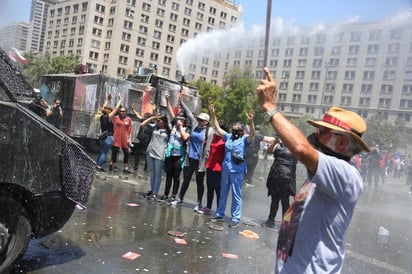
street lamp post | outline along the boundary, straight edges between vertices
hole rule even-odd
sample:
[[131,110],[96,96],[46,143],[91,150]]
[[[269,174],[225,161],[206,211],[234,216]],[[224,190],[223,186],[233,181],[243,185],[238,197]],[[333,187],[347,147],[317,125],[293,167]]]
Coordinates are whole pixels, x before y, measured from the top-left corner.
[[320,105],[319,114],[318,118],[320,119],[323,113],[323,106],[324,96],[326,89],[326,83],[328,71],[330,66],[329,66],[328,62],[325,62],[325,72],[323,85],[321,98]]

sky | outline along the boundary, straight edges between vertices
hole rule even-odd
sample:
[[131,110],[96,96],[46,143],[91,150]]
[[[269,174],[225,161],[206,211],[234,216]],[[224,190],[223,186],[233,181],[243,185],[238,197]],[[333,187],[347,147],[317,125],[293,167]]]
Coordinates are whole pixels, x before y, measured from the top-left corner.
[[[292,21],[297,26],[310,26],[319,23],[328,24],[338,24],[356,20],[362,22],[381,20],[386,19],[406,10],[412,11],[412,0],[282,0],[272,0],[272,17],[280,17],[287,21]],[[1,4],[0,13],[0,26],[3,26],[15,23],[19,21],[29,21],[30,13],[31,0],[0,0]],[[256,25],[261,26],[265,26],[267,2],[266,0],[231,0],[237,5],[241,4],[243,7],[243,17],[242,21],[246,28]]]

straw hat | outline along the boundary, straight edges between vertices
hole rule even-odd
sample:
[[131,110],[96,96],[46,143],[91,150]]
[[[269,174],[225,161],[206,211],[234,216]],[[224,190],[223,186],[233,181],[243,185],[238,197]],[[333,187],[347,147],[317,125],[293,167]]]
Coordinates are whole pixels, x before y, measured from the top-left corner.
[[362,140],[362,136],[366,130],[366,124],[362,118],[357,114],[351,111],[347,110],[337,107],[331,107],[324,115],[322,121],[307,120],[307,122],[312,125],[316,127],[324,127],[333,130],[347,133],[352,135],[356,141],[360,144],[365,151],[370,151],[366,143]]
[[209,122],[210,120],[210,116],[208,114],[204,113],[200,113],[197,117],[198,119],[203,120]]

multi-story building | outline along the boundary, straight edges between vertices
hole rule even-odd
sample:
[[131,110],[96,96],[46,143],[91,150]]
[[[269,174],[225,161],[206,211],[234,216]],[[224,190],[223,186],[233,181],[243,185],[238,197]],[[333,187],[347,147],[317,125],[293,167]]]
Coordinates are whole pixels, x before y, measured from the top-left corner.
[[[303,29],[299,31],[285,30],[279,34],[271,36],[268,52],[268,65],[277,83],[279,107],[289,116],[296,117],[306,114],[316,117],[321,117],[331,105],[337,105],[353,110],[365,118],[378,114],[390,121],[398,119],[404,120],[408,127],[412,128],[412,16],[398,20],[367,23],[356,23],[331,27],[315,32],[311,29]],[[248,67],[255,71],[256,79],[263,79],[264,40],[261,36],[255,40],[246,39],[239,47],[225,53],[224,70],[220,73],[225,73],[235,66]]]
[[29,24],[25,22],[19,22],[14,24],[2,27],[0,27],[0,47],[7,51],[14,47],[21,52],[25,52],[26,50],[27,39],[29,30]]
[[29,36],[27,40],[27,50],[34,52],[41,52],[43,49],[43,45],[47,20],[48,9],[50,5],[60,2],[65,0],[32,0],[30,15],[30,27]]
[[[100,72],[116,77],[136,72],[138,67],[148,67],[155,64],[159,74],[166,75],[172,78],[178,77],[180,72],[176,64],[176,51],[182,43],[202,32],[210,32],[211,30],[229,28],[237,23],[241,15],[238,9],[227,1],[221,0],[152,0],[70,0],[53,5],[49,9],[44,51],[50,51],[53,56],[75,54],[80,56],[79,62],[85,64],[89,70]],[[215,75],[216,83],[219,75]]]
[[[378,114],[391,121],[401,119],[412,129],[412,19],[408,17],[401,20],[351,24],[327,27],[320,31],[309,29],[279,31],[280,27],[274,26],[270,40],[267,65],[277,81],[279,107],[289,116],[311,115],[318,118],[332,105],[338,105],[351,109],[365,118]],[[201,33],[208,33],[213,40],[213,30],[224,31],[238,23],[242,13],[240,9],[227,1],[221,0],[70,0],[50,6],[48,16],[44,50],[50,51],[54,56],[70,54],[80,55],[79,63],[87,64],[88,69],[115,77],[136,72],[138,67],[147,67],[152,64],[157,66],[157,73],[177,79],[181,72],[177,65],[176,54],[181,44],[192,38],[201,40]],[[203,49],[210,45],[210,50],[197,51],[188,65],[186,80],[203,79],[222,85],[224,75],[235,66],[248,67],[256,71],[256,79],[263,77],[264,41],[263,35],[242,34],[233,48],[227,48],[230,38],[216,31],[221,40],[213,43],[203,40]],[[213,48],[215,44],[222,45],[222,50]]]

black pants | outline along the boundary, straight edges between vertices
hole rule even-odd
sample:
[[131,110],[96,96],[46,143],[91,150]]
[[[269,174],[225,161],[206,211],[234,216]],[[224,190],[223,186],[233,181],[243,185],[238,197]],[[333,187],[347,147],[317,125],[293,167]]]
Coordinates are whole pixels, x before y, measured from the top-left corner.
[[221,171],[213,171],[209,169],[207,169],[206,173],[207,179],[206,177],[207,183],[207,205],[206,207],[210,209],[212,208],[213,199],[214,197],[214,193],[216,193],[216,210],[219,206],[220,193],[221,175]]
[[259,159],[258,155],[253,155],[249,158],[251,159],[246,159],[247,168],[247,172],[246,172],[244,181],[248,183],[249,184],[253,184],[252,179],[254,172],[255,169],[257,165]]
[[204,190],[204,180],[205,172],[199,172],[198,169],[199,164],[199,160],[193,159],[194,158],[189,158],[189,166],[185,166],[183,170],[183,173],[184,177],[182,186],[179,195],[179,196],[182,201],[188,188],[192,177],[194,172],[196,172],[197,195],[197,202],[201,207]]
[[143,171],[144,170],[145,172],[147,169],[147,163],[145,155],[146,155],[146,148],[148,147],[145,147],[138,143],[135,143],[134,146],[134,160],[135,158],[134,169],[137,170],[138,168],[139,160],[143,157],[145,162]]
[[180,184],[180,177],[181,169],[180,160],[180,156],[169,156],[171,157],[166,157],[165,162],[165,166],[166,178],[164,195],[167,196],[169,195],[171,186],[172,186],[172,179],[173,181],[173,186],[172,195],[176,197]]
[[[113,146],[112,147],[112,152],[111,159],[113,163],[116,163],[117,161],[117,154],[119,153],[120,149],[119,147]],[[129,153],[129,148],[121,148],[123,152],[124,156],[123,161],[123,163],[127,164],[128,163]]]
[[271,194],[271,200],[270,211],[268,219],[270,221],[274,221],[277,214],[278,209],[280,200],[282,207],[282,218],[288,209],[290,205],[289,202],[289,196],[288,194],[284,194],[275,193]]

